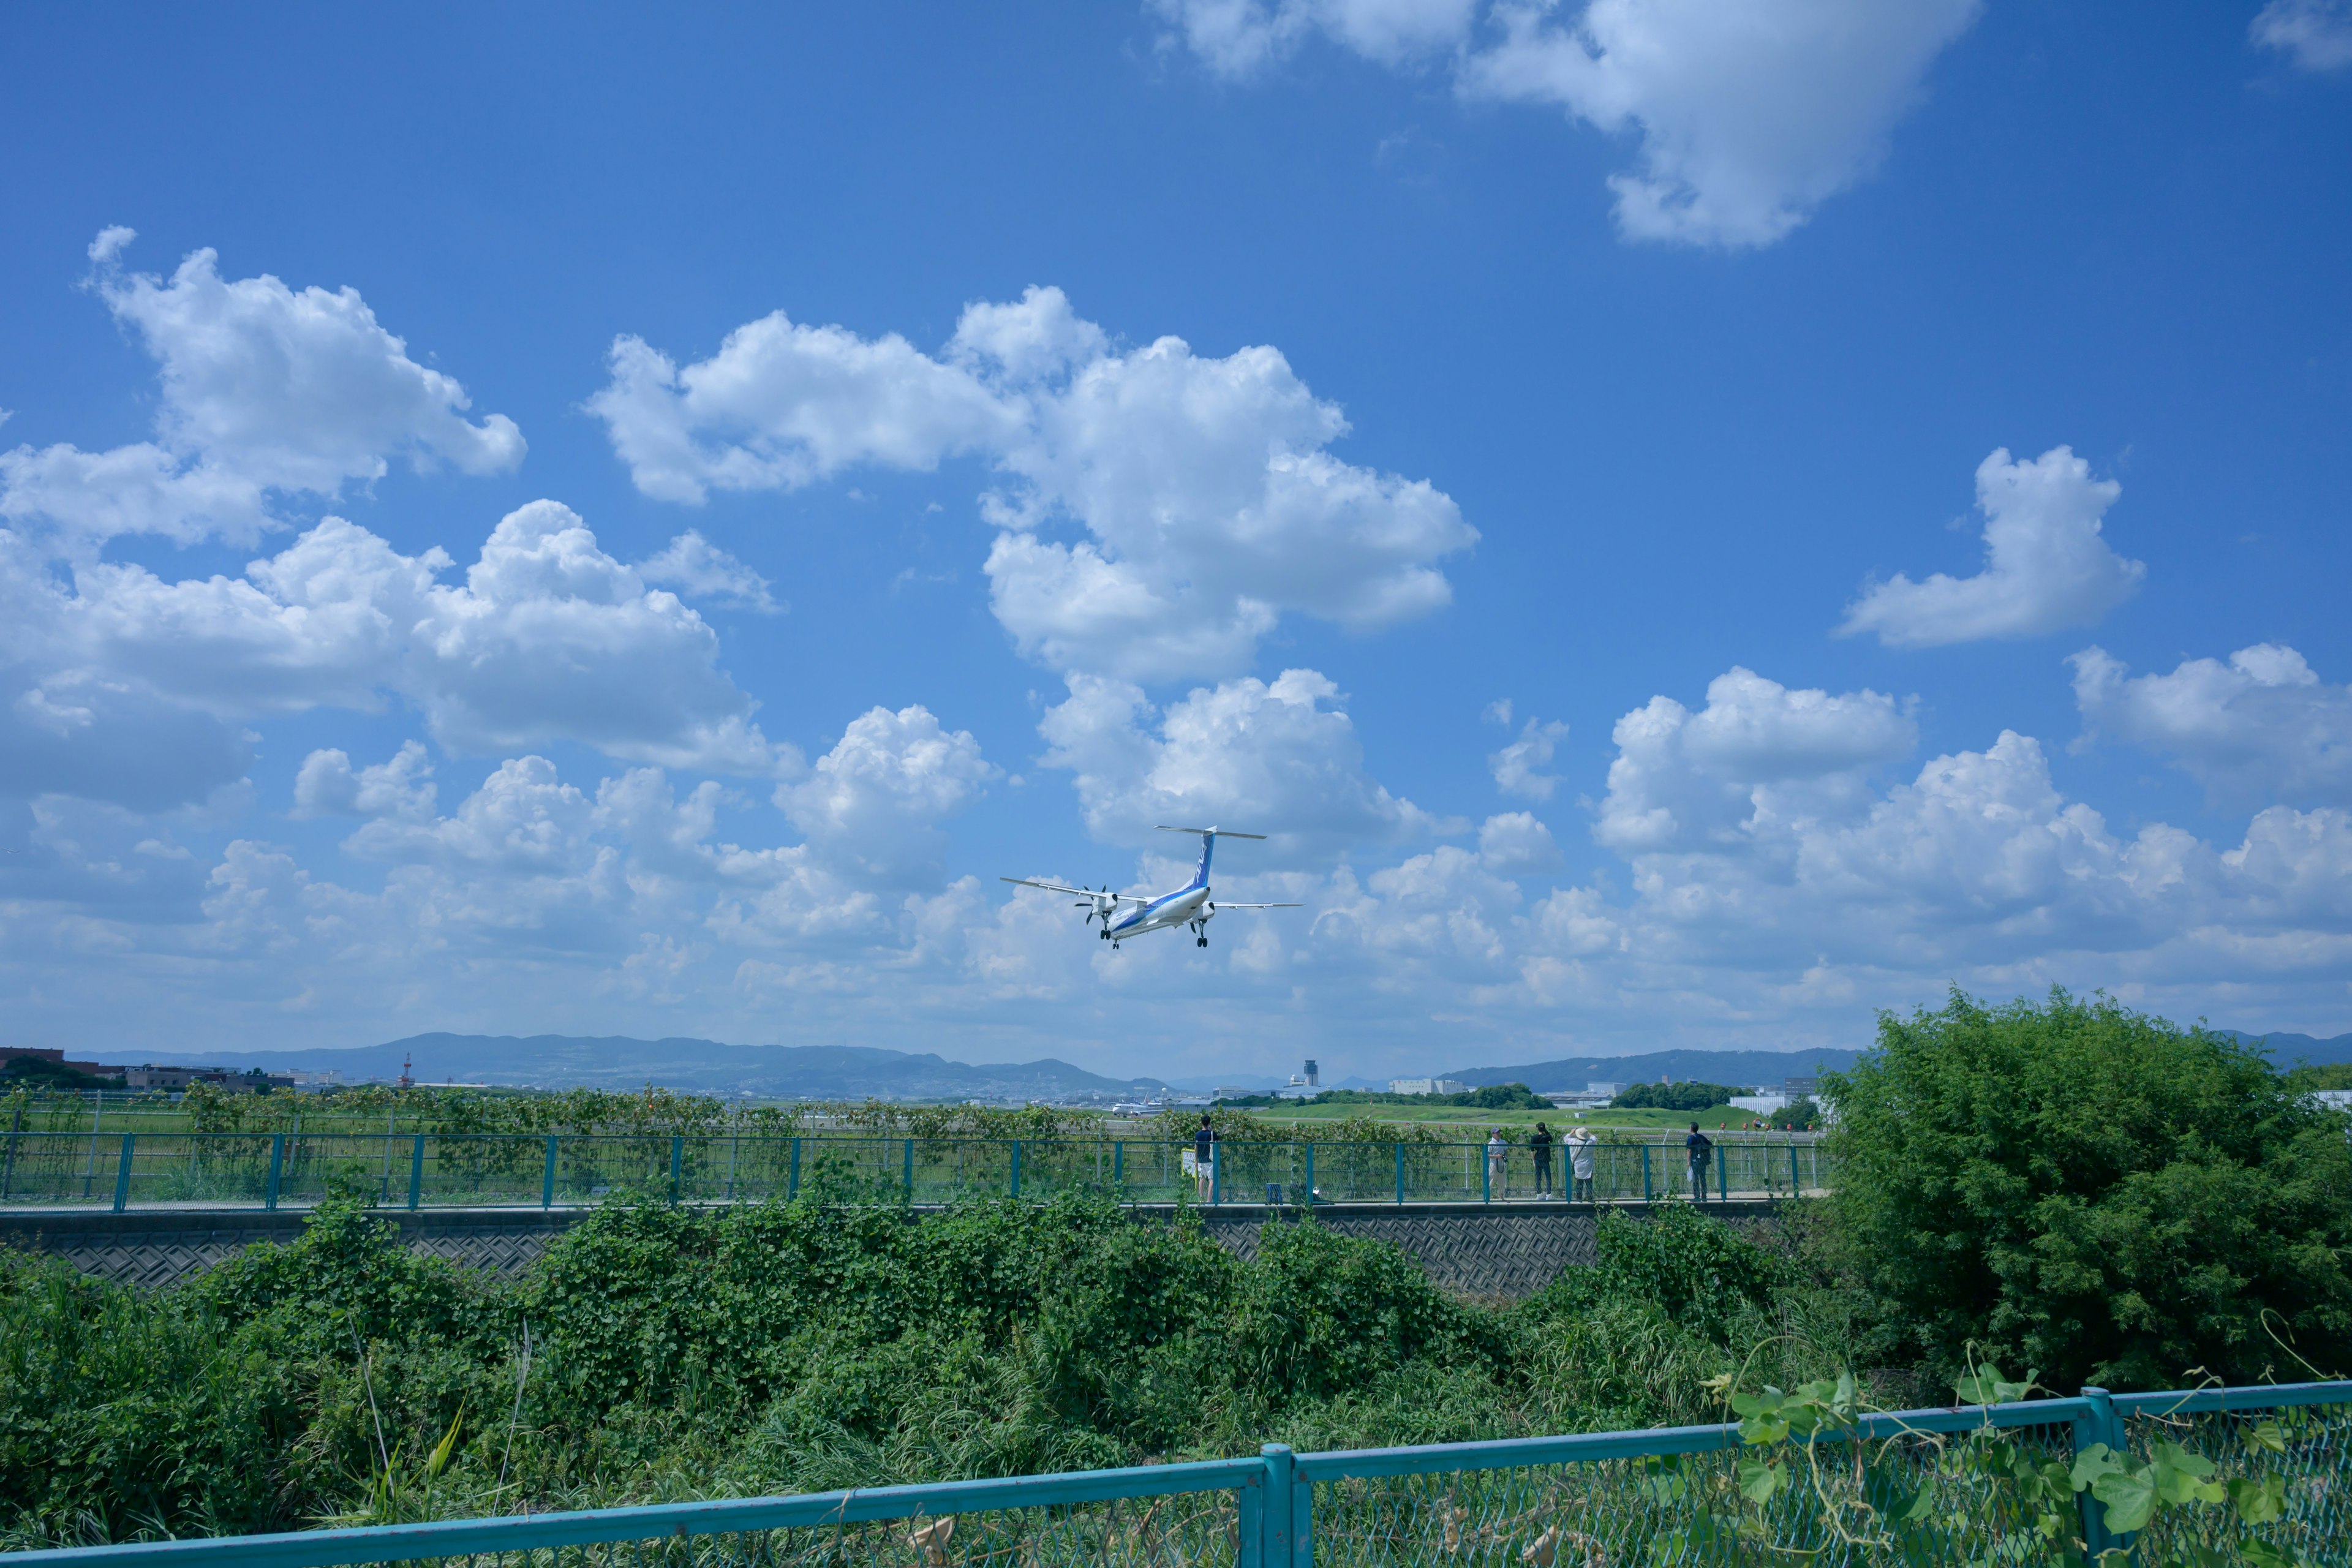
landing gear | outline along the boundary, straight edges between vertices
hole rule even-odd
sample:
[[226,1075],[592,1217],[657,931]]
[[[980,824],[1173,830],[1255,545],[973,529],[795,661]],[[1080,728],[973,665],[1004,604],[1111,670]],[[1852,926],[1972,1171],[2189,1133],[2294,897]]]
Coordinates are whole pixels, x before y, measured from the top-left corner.
[[1205,948],[1209,945],[1205,935],[1196,938],[1196,945],[1201,948]]

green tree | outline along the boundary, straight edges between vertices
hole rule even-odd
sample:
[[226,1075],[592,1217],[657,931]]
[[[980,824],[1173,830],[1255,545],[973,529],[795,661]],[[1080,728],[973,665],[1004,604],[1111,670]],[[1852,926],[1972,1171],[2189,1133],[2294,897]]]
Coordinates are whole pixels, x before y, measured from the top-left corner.
[[2234,1381],[2309,1375],[2294,1356],[2331,1368],[2352,1359],[2352,1288],[2341,1250],[2352,1240],[2352,1159],[2344,1116],[2308,1103],[2260,1056],[2223,1037],[2054,989],[2046,1002],[1987,1007],[1956,990],[1941,1011],[1881,1016],[1877,1048],[1848,1073],[1823,1078],[1837,1116],[1830,1144],[1840,1163],[1833,1210],[1844,1258],[1874,1299],[1889,1333],[1924,1352],[1933,1372],[1948,1377],[1964,1367],[1971,1340],[1979,1356],[2032,1368],[2056,1387],[2092,1381],[2121,1388],[2173,1386],[2196,1367]]

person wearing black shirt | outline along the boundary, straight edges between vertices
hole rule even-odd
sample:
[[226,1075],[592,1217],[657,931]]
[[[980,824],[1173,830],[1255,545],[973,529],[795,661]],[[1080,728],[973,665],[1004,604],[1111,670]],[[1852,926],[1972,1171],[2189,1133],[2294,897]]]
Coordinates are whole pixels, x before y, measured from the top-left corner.
[[1706,1194],[1713,1147],[1711,1142],[1700,1131],[1698,1122],[1692,1122],[1686,1142],[1690,1173],[1691,1194],[1694,1202],[1704,1200]]
[[1218,1137],[1208,1113],[1204,1112],[1193,1138],[1197,1184],[1199,1200],[1205,1203],[1213,1196],[1215,1147]]
[[1536,1194],[1539,1197],[1552,1195],[1552,1159],[1554,1140],[1545,1122],[1538,1121],[1529,1141],[1533,1157]]

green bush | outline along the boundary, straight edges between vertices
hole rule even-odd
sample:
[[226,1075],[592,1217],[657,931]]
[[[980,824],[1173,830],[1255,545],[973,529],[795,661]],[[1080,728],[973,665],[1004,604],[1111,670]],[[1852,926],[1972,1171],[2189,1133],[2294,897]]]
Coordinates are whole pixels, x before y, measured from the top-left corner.
[[1832,1205],[1843,1257],[1883,1315],[1882,1342],[1904,1357],[1924,1355],[1932,1377],[1955,1376],[1970,1353],[2039,1370],[2043,1382],[2066,1389],[2092,1381],[2120,1388],[2175,1387],[2197,1369],[2237,1383],[2352,1363],[2352,1283],[2343,1258],[2352,1237],[2352,1159],[2344,1116],[2312,1106],[2260,1057],[2225,1038],[2054,990],[2047,1001],[1989,1008],[1955,991],[1942,1011],[1881,1016],[1877,1049],[1848,1073],[1823,1079],[1839,1118],[1830,1135],[1840,1174]]

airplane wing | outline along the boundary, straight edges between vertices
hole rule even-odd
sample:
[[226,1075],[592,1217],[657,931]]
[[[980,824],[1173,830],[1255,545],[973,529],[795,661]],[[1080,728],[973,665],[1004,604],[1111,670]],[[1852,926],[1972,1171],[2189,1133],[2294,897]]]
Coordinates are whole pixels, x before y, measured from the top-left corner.
[[1306,907],[1301,902],[1236,902],[1220,899],[1213,900],[1219,910],[1249,908],[1255,909],[1287,908]]
[[999,877],[1003,881],[1087,899],[1109,898],[1119,902],[1148,903],[1150,900],[1138,896],[1107,892],[1081,888],[1074,888],[1027,879]]

